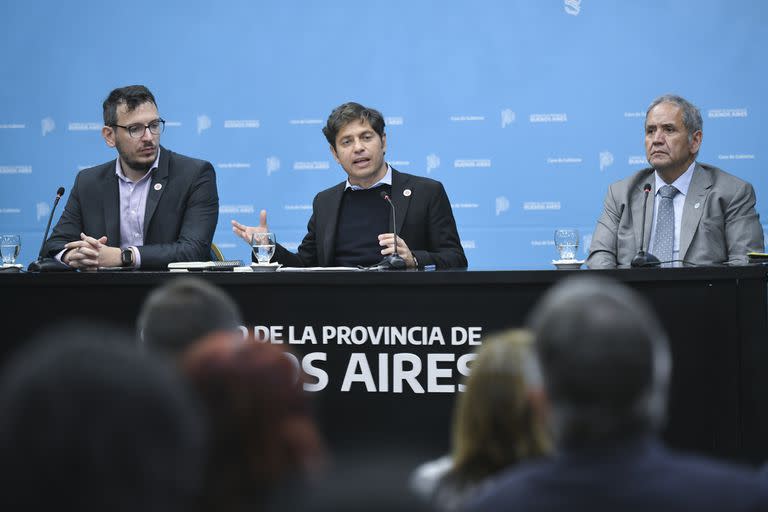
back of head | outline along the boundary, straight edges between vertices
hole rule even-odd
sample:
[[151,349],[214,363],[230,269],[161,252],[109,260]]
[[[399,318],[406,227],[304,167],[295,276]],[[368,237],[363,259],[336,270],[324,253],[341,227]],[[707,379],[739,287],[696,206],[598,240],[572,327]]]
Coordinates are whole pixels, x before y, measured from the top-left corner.
[[580,276],[565,280],[551,289],[534,309],[529,322],[535,333],[537,352],[544,376],[546,391],[552,406],[554,432],[561,447],[632,437],[657,430],[663,421],[671,364],[667,340],[662,328],[652,311],[636,292],[614,281],[593,276]]
[[309,409],[298,367],[281,347],[268,343],[251,340],[235,343],[231,336],[211,335],[192,347],[183,356],[181,362],[183,370],[206,407],[210,433],[210,449],[203,500],[205,509],[223,511],[262,505],[276,489],[295,477],[301,477],[318,462],[322,452],[322,443]]
[[550,451],[550,440],[541,409],[536,407],[535,396],[541,389],[541,375],[533,351],[531,335],[528,331],[517,329],[500,333],[485,340],[472,364],[472,371],[467,381],[465,392],[458,396],[453,425],[453,477],[464,483],[476,482],[509,466],[521,461],[541,456]]
[[177,373],[163,363],[139,354],[128,335],[90,325],[77,332],[61,329],[45,337],[10,362],[0,382],[0,471],[4,489],[0,496],[0,510],[71,510],[80,512],[95,511],[163,511],[186,510],[198,489],[203,457],[203,431],[198,409]]
[[172,354],[179,355],[196,341],[213,332],[220,331],[235,331],[242,323],[238,307],[226,293],[214,285],[197,278],[184,277],[176,279],[154,290],[143,304],[137,323],[138,338],[149,349]]

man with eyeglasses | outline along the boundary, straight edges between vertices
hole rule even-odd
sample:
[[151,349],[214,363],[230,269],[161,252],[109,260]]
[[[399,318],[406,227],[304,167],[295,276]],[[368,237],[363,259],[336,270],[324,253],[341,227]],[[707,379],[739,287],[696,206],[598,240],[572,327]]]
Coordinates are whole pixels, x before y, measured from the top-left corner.
[[77,176],[64,211],[43,250],[44,255],[50,256],[75,269],[92,270],[102,267],[129,267],[147,269],[166,269],[169,262],[210,260],[210,247],[218,217],[218,196],[214,169],[211,163],[177,154],[159,145],[165,122],[159,115],[155,98],[142,84],[114,89],[103,103],[104,125],[102,135],[107,145],[117,149],[118,159],[81,171]]

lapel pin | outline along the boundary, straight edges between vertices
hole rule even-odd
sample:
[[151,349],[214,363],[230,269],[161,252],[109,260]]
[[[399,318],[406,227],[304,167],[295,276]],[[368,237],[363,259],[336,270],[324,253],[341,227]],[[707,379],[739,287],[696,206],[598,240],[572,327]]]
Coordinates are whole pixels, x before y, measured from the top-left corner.
[[412,192],[410,189],[406,189],[403,191],[403,195],[406,197],[407,197],[411,196]]
[[694,209],[698,209],[700,207],[700,203],[699,202],[695,203],[694,208]]
[[[157,182],[154,186],[154,190],[158,191],[162,189],[162,184],[158,183]],[[697,206],[698,208],[698,205]]]

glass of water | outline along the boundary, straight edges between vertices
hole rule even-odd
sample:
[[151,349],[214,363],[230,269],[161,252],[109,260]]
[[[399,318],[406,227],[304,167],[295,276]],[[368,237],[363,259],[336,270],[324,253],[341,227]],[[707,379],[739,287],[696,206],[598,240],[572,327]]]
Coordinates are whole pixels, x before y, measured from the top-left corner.
[[12,234],[4,234],[0,236],[0,257],[1,255],[3,265],[10,265],[14,264],[19,254],[21,246],[21,236]]
[[554,235],[554,242],[558,252],[561,261],[572,261],[576,260],[577,251],[579,244],[579,233],[577,229],[570,228],[556,229]]
[[252,235],[251,242],[252,251],[258,264],[268,264],[275,253],[276,239],[274,233],[264,232],[261,233],[257,232]]

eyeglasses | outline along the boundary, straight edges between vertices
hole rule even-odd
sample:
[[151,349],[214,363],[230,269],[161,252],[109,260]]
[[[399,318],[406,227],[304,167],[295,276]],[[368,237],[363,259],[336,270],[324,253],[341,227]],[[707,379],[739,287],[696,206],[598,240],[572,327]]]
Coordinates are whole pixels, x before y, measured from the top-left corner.
[[115,124],[111,126],[123,128],[128,131],[129,136],[132,138],[141,138],[148,128],[152,135],[159,135],[164,131],[165,121],[161,118],[160,118],[145,125],[139,123],[126,126]]

